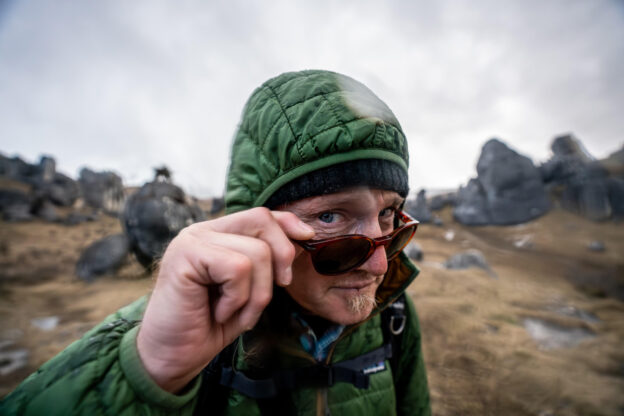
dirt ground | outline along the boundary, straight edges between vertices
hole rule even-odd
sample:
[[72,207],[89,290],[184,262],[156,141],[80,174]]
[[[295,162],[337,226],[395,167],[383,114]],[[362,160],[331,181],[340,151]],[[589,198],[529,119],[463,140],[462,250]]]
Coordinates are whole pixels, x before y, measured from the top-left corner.
[[[555,211],[528,224],[506,227],[464,227],[452,221],[449,209],[439,212],[445,226],[421,225],[416,237],[424,252],[420,275],[408,290],[415,301],[420,315],[434,415],[624,415],[624,226],[615,222],[593,223],[566,212]],[[102,215],[97,221],[74,226],[38,222],[20,223],[0,223],[0,351],[9,352],[24,349],[28,352],[26,367],[0,376],[0,397],[6,395],[25,377],[110,313],[151,290],[153,279],[132,259],[115,275],[104,276],[89,285],[74,276],[75,264],[83,248],[99,238],[122,231],[117,219]],[[537,343],[525,328],[531,319],[548,323],[565,332],[581,331],[586,337],[574,346],[554,348]],[[477,268],[447,271],[441,264],[453,254],[469,249],[482,251],[493,273]],[[53,329],[43,330],[33,324],[32,319],[58,316],[58,323]],[[601,240],[607,249],[602,252],[589,251],[586,245],[595,240]]]

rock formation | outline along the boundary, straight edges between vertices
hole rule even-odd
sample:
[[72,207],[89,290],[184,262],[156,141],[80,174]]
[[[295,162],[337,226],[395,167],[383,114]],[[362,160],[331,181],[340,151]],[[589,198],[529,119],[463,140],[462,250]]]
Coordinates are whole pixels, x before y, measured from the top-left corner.
[[603,220],[611,218],[624,216],[624,178],[620,174],[624,171],[623,154],[624,150],[615,153],[603,161],[599,161],[591,156],[576,137],[568,134],[554,138],[551,148],[553,154],[551,158],[539,167],[541,175],[551,194],[560,204],[562,208],[574,212],[592,220]]
[[483,147],[477,166],[478,177],[471,179],[467,185],[458,191],[456,203],[453,213],[456,220],[466,225],[506,225],[522,223],[542,215],[549,210],[549,200],[543,184],[540,173],[529,158],[519,154],[497,139],[491,139]]
[[415,200],[407,200],[404,208],[410,215],[416,219],[421,223],[428,223],[432,221],[432,214],[430,209],[429,209],[424,189],[419,191]]
[[124,189],[122,179],[116,174],[109,171],[99,172],[95,172],[87,168],[84,168],[80,171],[79,182],[83,197],[86,204],[96,209],[112,214],[117,214],[122,210],[124,201]]
[[122,223],[129,239],[131,248],[139,262],[145,267],[149,269],[153,267],[154,261],[160,257],[169,243],[181,229],[193,223],[204,219],[203,211],[187,197],[182,189],[168,181],[162,180],[155,180],[144,185],[135,193],[128,198],[122,217]]
[[109,236],[97,241],[86,248],[81,255],[76,266],[76,273],[78,277],[86,281],[91,281],[97,276],[108,273],[114,273],[123,263],[127,257],[129,252],[129,242],[128,237],[124,234],[118,234]]

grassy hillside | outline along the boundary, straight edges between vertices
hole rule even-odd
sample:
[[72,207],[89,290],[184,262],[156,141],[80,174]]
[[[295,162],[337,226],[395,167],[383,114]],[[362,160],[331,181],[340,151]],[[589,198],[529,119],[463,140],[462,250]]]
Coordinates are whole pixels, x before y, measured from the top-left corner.
[[[409,290],[419,309],[434,415],[620,415],[624,412],[624,278],[624,226],[613,223],[593,223],[563,211],[556,211],[528,224],[509,227],[465,227],[453,222],[450,210],[440,212],[445,226],[422,225],[415,236],[424,250],[421,273]],[[25,348],[29,353],[26,367],[6,375],[0,375],[0,396],[7,394],[26,376],[108,314],[149,291],[154,281],[132,260],[116,275],[102,277],[92,284],[85,284],[74,277],[74,265],[83,248],[92,241],[122,230],[117,220],[103,216],[97,221],[73,227],[37,222],[0,225],[0,352]],[[445,270],[441,264],[451,255],[469,249],[481,250],[496,277],[481,269]],[[48,332],[33,325],[32,319],[51,316],[59,317],[58,325]],[[607,248],[604,252],[591,252],[586,246],[593,240],[601,240]],[[542,336],[541,344],[531,337],[527,328]],[[571,346],[557,349],[558,341]]]

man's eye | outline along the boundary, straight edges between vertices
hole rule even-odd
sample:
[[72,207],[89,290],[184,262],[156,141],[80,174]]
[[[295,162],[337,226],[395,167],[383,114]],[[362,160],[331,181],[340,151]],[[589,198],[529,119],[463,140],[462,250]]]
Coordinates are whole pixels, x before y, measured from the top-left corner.
[[379,217],[384,218],[394,216],[395,211],[394,208],[386,208],[379,212]]
[[321,221],[327,223],[332,223],[335,219],[335,213],[331,212],[325,212],[321,214],[320,214],[318,218]]

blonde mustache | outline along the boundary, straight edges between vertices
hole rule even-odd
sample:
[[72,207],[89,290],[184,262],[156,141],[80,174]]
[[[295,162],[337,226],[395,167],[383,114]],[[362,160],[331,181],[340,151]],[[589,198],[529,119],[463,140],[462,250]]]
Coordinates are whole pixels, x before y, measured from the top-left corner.
[[347,298],[348,307],[350,311],[354,313],[358,313],[367,310],[372,310],[377,304],[375,297],[367,294],[355,294]]

